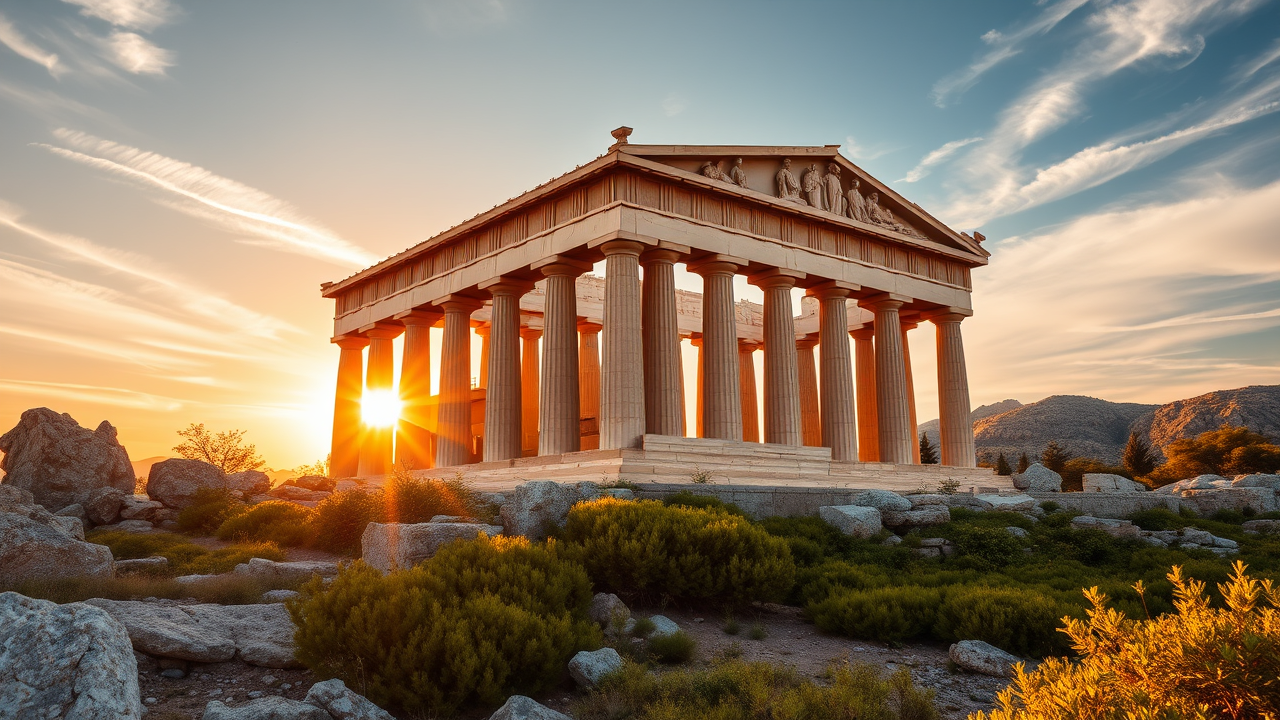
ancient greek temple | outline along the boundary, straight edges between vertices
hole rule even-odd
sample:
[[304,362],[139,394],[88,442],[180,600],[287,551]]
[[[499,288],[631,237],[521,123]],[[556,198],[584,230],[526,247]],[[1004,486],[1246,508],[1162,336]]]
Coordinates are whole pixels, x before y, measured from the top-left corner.
[[[805,476],[870,484],[889,476],[910,483],[927,476],[985,483],[991,471],[976,468],[961,322],[971,314],[971,269],[987,264],[982,235],[953,231],[840,155],[837,146],[807,147],[638,145],[623,126],[604,155],[321,291],[336,302],[333,342],[340,348],[330,468],[334,477],[382,475],[398,462],[440,475],[461,471],[486,477],[575,479],[672,477],[705,466],[733,478]],[[941,465],[920,466],[908,332],[926,322],[936,331]],[[401,416],[395,427],[366,427],[361,420],[361,398],[374,391],[399,393]],[[697,349],[697,388],[685,389],[682,337]],[[734,301],[735,275],[762,289],[764,305]],[[703,279],[701,294],[674,285],[679,263]],[[430,328],[442,327],[439,369],[431,367]],[[686,428],[686,391],[696,392],[696,427]],[[393,387],[394,339],[403,335],[398,387]],[[471,368],[473,331],[484,339],[480,368]],[[763,359],[763,388],[756,388],[756,351]],[[793,307],[793,288],[805,292],[799,308]],[[588,272],[602,261],[603,278]]]

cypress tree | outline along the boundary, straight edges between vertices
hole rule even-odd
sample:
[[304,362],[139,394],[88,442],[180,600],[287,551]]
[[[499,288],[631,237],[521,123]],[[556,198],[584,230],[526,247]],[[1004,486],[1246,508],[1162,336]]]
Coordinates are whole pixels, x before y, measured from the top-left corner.
[[1156,464],[1155,459],[1148,444],[1135,431],[1130,434],[1122,456],[1122,463],[1125,468],[1136,477],[1140,477],[1148,475],[1155,470]]
[[996,474],[1002,476],[1010,476],[1012,473],[1012,469],[1007,459],[1003,453],[999,453],[996,464]]
[[927,433],[923,433],[920,437],[919,444],[921,464],[939,464],[939,459],[937,451],[929,439]]
[[1019,474],[1024,473],[1029,467],[1031,463],[1026,453],[1022,452],[1019,459],[1016,472]]
[[1058,445],[1056,441],[1050,440],[1041,456],[1041,463],[1047,468],[1061,474],[1068,460],[1072,459],[1072,454]]

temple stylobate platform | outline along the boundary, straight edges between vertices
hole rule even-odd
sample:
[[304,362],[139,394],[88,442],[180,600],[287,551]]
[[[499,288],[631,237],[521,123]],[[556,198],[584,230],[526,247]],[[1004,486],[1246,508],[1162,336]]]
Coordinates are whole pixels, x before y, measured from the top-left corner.
[[[608,152],[585,165],[340,282],[323,284],[322,294],[336,301],[334,341],[340,348],[331,465],[335,477],[382,475],[397,461],[438,476],[464,471],[476,481],[502,484],[520,479],[670,479],[698,468],[736,483],[785,482],[912,488],[945,478],[983,487],[998,484],[991,471],[976,469],[961,324],[972,312],[970,271],[987,263],[981,235],[954,232],[838,154],[838,147],[667,146],[630,144],[628,128],[618,128]],[[937,333],[941,466],[920,467],[908,331],[927,321]],[[397,392],[404,406],[397,428],[365,427],[361,421],[361,398],[371,392]],[[697,347],[696,427],[686,429],[682,337]],[[763,305],[734,301],[733,280],[739,274],[763,291]],[[676,264],[703,278],[702,294],[675,288]],[[393,388],[393,339],[404,335],[399,386]],[[440,369],[431,368],[431,327],[442,327]],[[471,333],[484,338],[480,372],[471,367]],[[756,351],[763,357],[763,388],[756,388]],[[800,309],[793,307],[792,290],[805,289]],[[604,278],[587,274],[603,261]]]

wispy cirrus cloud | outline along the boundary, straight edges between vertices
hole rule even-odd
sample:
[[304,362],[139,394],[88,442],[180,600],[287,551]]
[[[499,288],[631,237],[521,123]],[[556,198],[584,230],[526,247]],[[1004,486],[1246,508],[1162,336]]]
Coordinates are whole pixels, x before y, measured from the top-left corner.
[[0,13],[0,44],[4,45],[20,56],[46,68],[50,74],[57,78],[67,70],[60,62],[57,54],[45,50],[31,41],[12,24],[4,15]]
[[951,157],[963,147],[982,141],[983,137],[972,137],[948,142],[927,154],[923,159],[899,181],[906,182],[917,182],[930,174],[933,168]]
[[184,401],[131,389],[80,384],[23,380],[0,378],[0,391],[11,393],[31,395],[62,400],[78,401],[119,407],[158,411],[172,411],[183,407]]
[[64,2],[80,7],[82,15],[102,20],[119,27],[139,29],[145,31],[150,31],[170,21],[176,14],[176,8],[167,0],[63,0]]
[[1239,66],[1237,70],[1232,74],[1231,81],[1238,85],[1250,79],[1264,68],[1280,60],[1280,38],[1276,38],[1264,52]]
[[162,75],[174,64],[174,56],[172,52],[159,47],[147,39],[136,33],[123,31],[114,31],[108,37],[98,40],[104,56],[119,67],[133,74]]
[[68,147],[46,144],[39,145],[60,156],[110,173],[153,190],[159,190],[179,210],[211,221],[233,232],[248,234],[257,239],[255,243],[348,267],[363,268],[382,259],[307,219],[287,203],[264,192],[182,161],[71,130],[59,129],[53,134]]

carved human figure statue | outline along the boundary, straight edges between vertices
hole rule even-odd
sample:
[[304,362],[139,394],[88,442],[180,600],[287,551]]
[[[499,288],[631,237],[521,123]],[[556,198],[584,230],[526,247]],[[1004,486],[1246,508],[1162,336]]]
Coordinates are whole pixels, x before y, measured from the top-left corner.
[[819,209],[827,209],[824,202],[821,173],[817,164],[811,164],[802,177],[802,186],[809,205]]
[[841,169],[836,163],[829,163],[828,172],[823,181],[824,187],[824,202],[827,210],[837,215],[843,216],[845,203],[840,177]]
[[807,204],[800,193],[800,184],[790,169],[791,165],[791,158],[784,158],[782,167],[776,175],[777,196],[782,199],[800,204]]
[[732,183],[741,187],[746,187],[747,183],[747,179],[745,171],[742,167],[743,162],[742,158],[736,158],[733,166],[728,175],[727,180]]
[[704,162],[700,170],[701,174],[711,179],[718,180],[728,180],[720,168],[720,163],[708,160]]
[[851,189],[847,192],[846,214],[853,219],[863,222],[871,222],[868,215],[866,201],[859,191],[860,181],[855,177],[851,182]]

